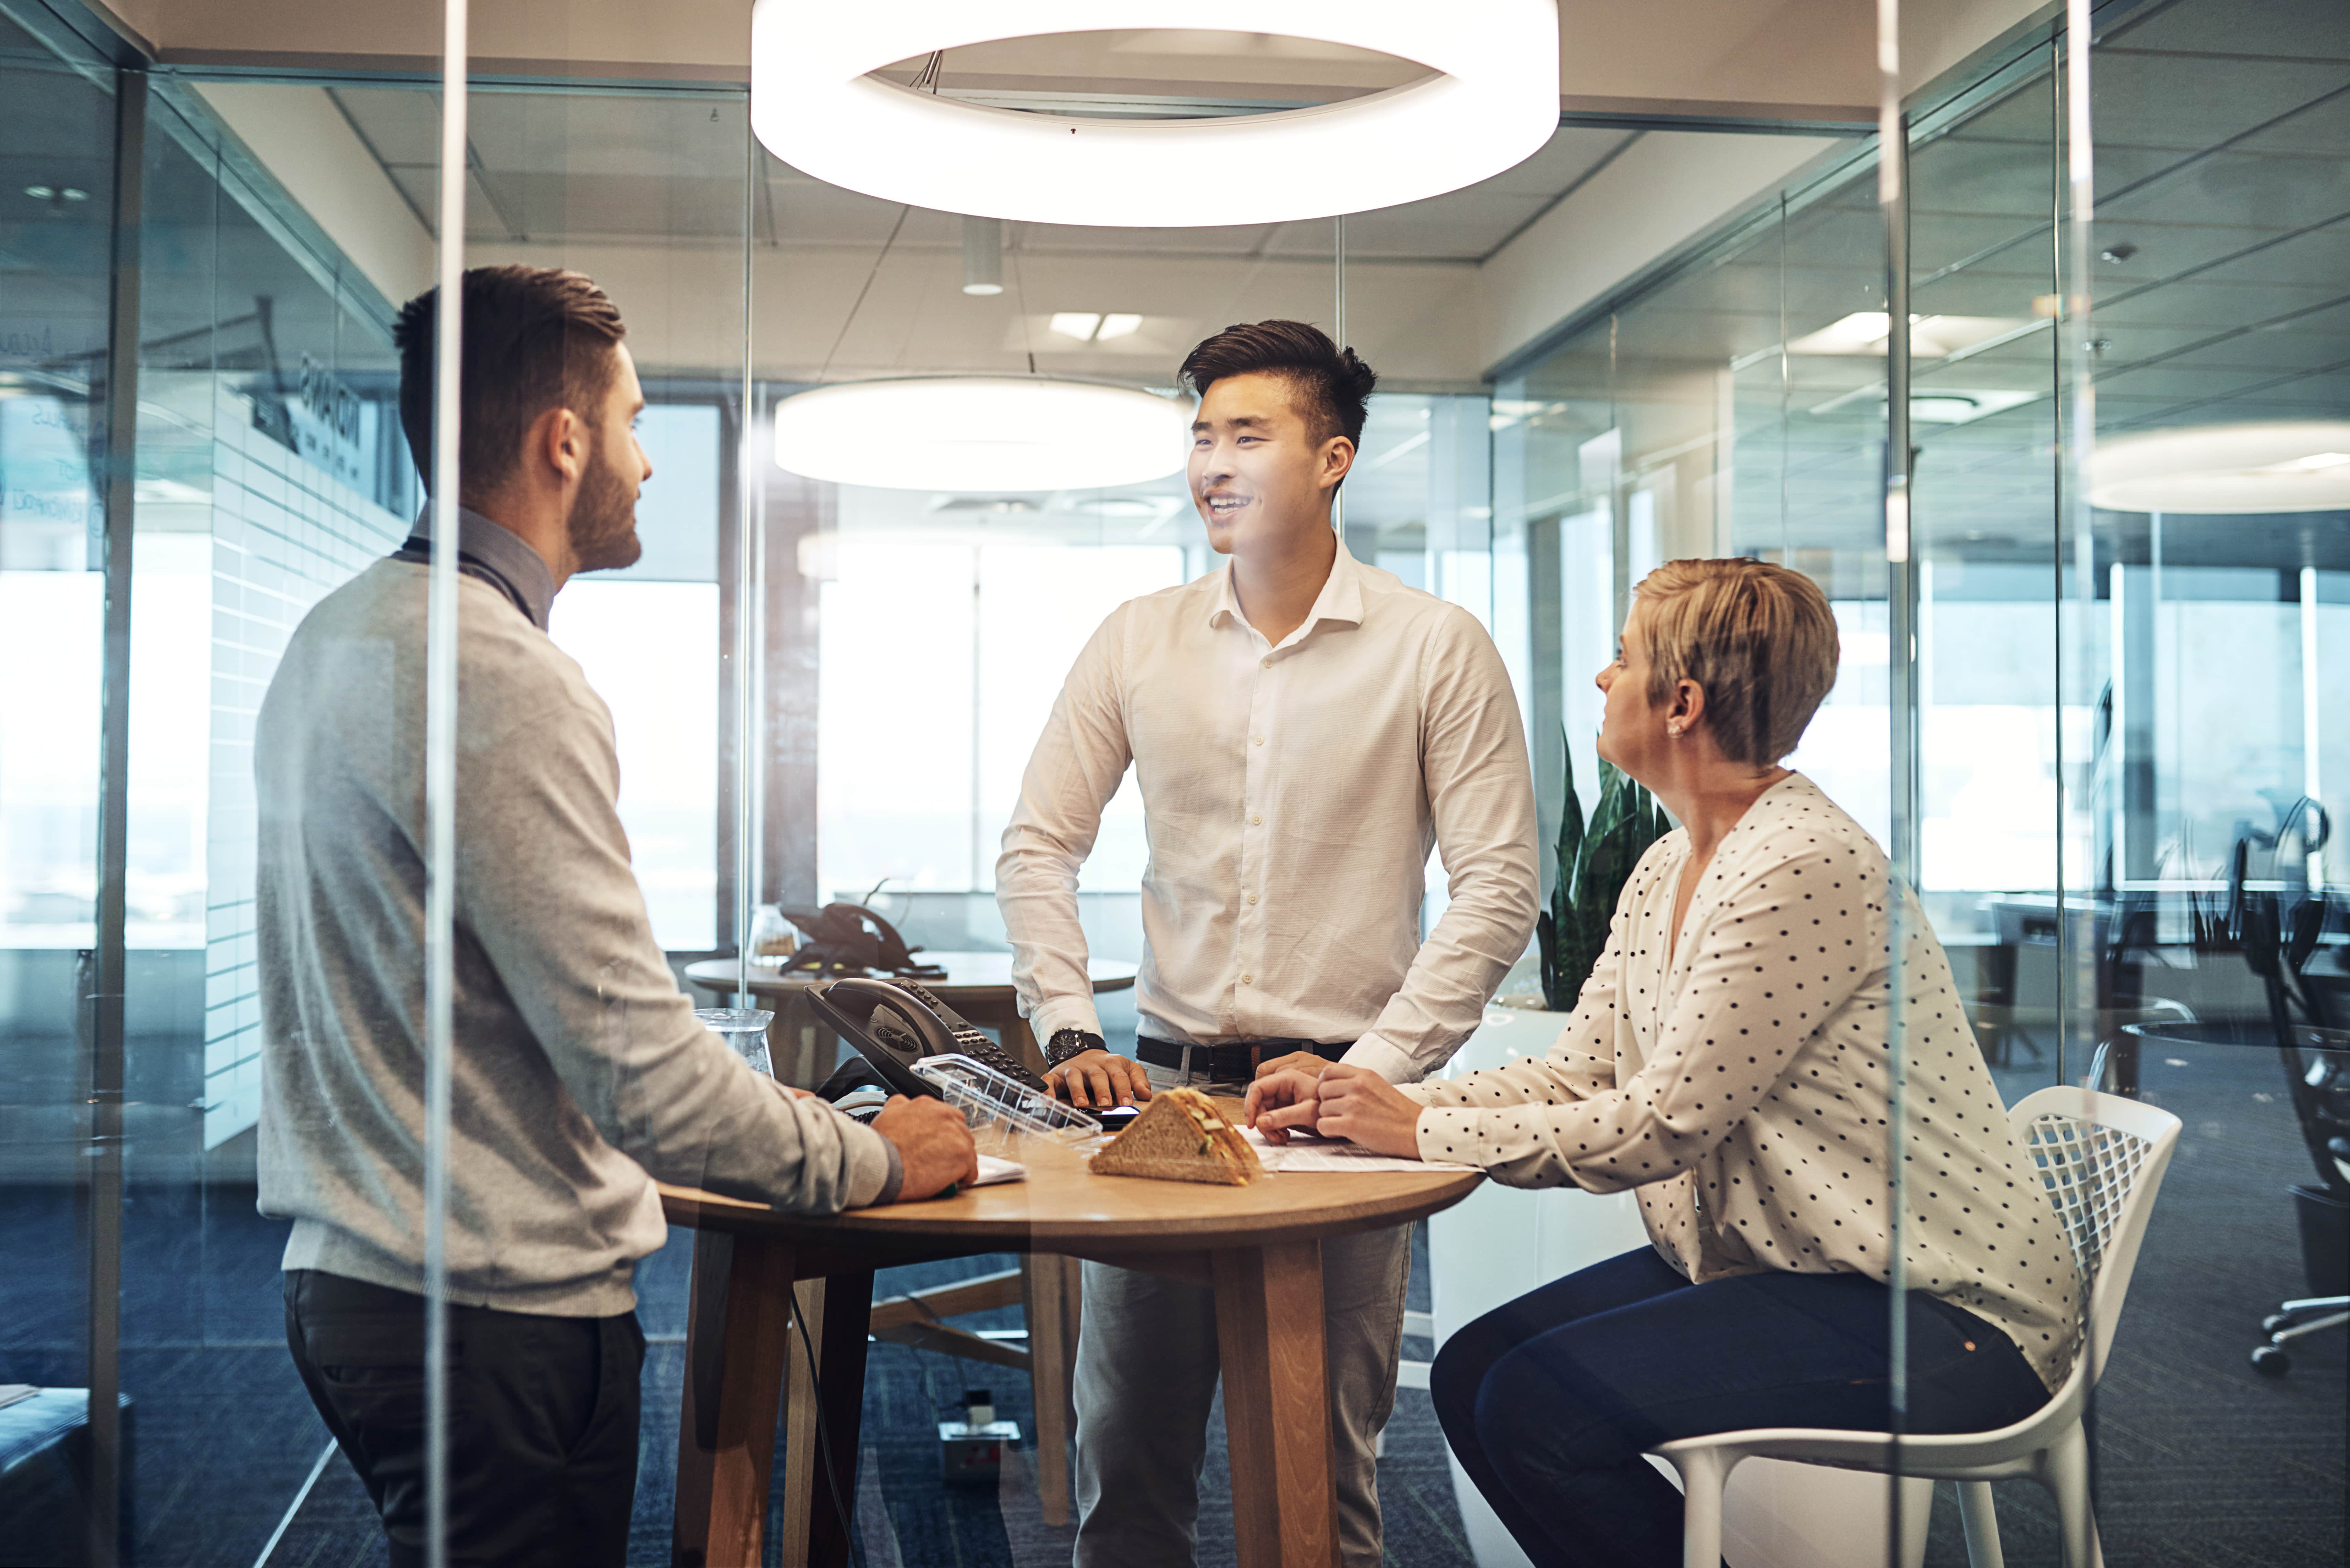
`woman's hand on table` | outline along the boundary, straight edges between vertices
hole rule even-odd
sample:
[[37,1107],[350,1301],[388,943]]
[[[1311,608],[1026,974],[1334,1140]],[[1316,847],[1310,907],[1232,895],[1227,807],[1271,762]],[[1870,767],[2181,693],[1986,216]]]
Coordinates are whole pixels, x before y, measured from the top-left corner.
[[[1253,1124],[1272,1141],[1284,1142],[1290,1127],[1306,1127],[1326,1137],[1343,1138],[1376,1154],[1418,1158],[1417,1124],[1423,1106],[1405,1096],[1378,1073],[1360,1067],[1332,1064],[1303,1088],[1289,1085],[1259,1099],[1259,1087],[1284,1080],[1305,1080],[1304,1074],[1287,1074],[1252,1085],[1249,1102]],[[1285,1096],[1285,1103],[1274,1104],[1274,1093]],[[1256,1115],[1262,1103],[1269,1108]]]
[[1150,1098],[1151,1091],[1145,1067],[1140,1062],[1103,1050],[1087,1050],[1051,1068],[1045,1076],[1046,1084],[1075,1106],[1085,1107],[1105,1107],[1134,1105]]
[[963,1114],[940,1097],[893,1096],[872,1121],[871,1127],[896,1146],[903,1167],[898,1199],[907,1201],[933,1197],[951,1185],[974,1183],[978,1174],[977,1152]]

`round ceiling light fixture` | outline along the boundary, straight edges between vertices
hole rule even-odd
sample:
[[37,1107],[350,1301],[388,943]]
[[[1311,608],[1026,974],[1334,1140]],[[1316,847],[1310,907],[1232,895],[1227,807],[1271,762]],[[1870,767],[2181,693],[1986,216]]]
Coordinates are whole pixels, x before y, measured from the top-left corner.
[[2350,421],[2327,421],[2214,425],[2163,429],[2099,439],[2091,454],[2085,492],[2094,505],[2113,511],[2217,514],[2274,514],[2350,509]]
[[[751,120],[757,137],[775,156],[810,176],[866,194],[929,209],[1027,222],[1088,226],[1173,227],[1266,223],[1367,211],[1439,195],[1503,172],[1541,148],[1558,125],[1558,23],[1555,0],[892,0],[846,5],[835,0],[757,0],[753,15]],[[983,42],[1074,32],[1157,28],[1284,35],[1378,51],[1428,66],[1434,76],[1356,99],[1271,114],[1171,119],[1082,118],[967,104],[870,76],[897,61]]]
[[809,478],[865,486],[960,492],[1031,492],[1110,487],[1160,479],[1184,464],[1191,416],[1190,404],[1138,389],[1055,379],[943,377],[847,382],[816,388],[785,399],[775,410],[775,459],[780,468]]

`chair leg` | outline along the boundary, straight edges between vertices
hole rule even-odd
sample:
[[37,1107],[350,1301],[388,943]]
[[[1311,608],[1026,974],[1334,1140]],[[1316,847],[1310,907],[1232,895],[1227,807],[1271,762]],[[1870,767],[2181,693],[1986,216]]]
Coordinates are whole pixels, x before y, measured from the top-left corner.
[[2085,1432],[2076,1420],[2046,1452],[2043,1473],[2059,1507],[2065,1568],[2103,1568],[2101,1550],[2095,1523],[2090,1492],[2088,1456]]
[[2005,1568],[1991,1488],[1988,1481],[1960,1481],[1958,1485],[1970,1568]]
[[1711,1449],[1704,1449],[1669,1457],[1680,1473],[1684,1492],[1684,1568],[1721,1568],[1721,1546],[1722,1500],[1727,1470],[1721,1452]]

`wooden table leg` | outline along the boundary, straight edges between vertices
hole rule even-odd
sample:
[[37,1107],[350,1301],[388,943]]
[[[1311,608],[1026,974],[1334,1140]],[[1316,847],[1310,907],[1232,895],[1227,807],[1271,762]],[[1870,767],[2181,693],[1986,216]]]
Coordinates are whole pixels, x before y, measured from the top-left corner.
[[1310,1241],[1216,1251],[1212,1262],[1239,1568],[1337,1568],[1334,1466],[1326,1386],[1319,1242]]
[[[822,1282],[823,1289],[802,1297],[818,1363],[786,1440],[794,1449],[808,1454],[805,1536],[790,1535],[781,1542],[783,1562],[790,1568],[843,1568],[852,1561],[851,1538],[855,1531],[862,1409],[873,1276],[869,1271],[833,1275]],[[786,1476],[795,1482],[801,1470],[794,1462]],[[806,1429],[796,1420],[805,1410]]]
[[1036,1449],[1036,1473],[1043,1522],[1057,1527],[1067,1524],[1069,1516],[1068,1441],[1072,1429],[1071,1380],[1076,1327],[1072,1311],[1078,1264],[1076,1260],[1051,1253],[1024,1254],[1023,1267]]
[[[821,1485],[816,1462],[816,1376],[795,1324],[787,1349],[785,1407],[784,1501],[779,1548],[784,1568],[805,1568],[816,1488]],[[808,1327],[810,1344],[816,1342],[823,1319],[827,1281],[816,1279],[797,1282],[793,1287],[794,1309]]]
[[672,1562],[680,1568],[760,1568],[785,1350],[794,1254],[787,1243],[702,1230],[696,1231],[678,1459]]

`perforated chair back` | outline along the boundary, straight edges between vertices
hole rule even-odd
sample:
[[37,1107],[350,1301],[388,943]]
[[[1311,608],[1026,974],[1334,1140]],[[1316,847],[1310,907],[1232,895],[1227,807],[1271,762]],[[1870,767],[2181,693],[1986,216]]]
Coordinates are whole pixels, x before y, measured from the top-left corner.
[[2010,1111],[2013,1131],[2073,1246],[2087,1292],[2090,1383],[2102,1366],[2127,1291],[2152,1206],[2182,1126],[2177,1116],[2137,1101],[2067,1085],[2040,1089]]

